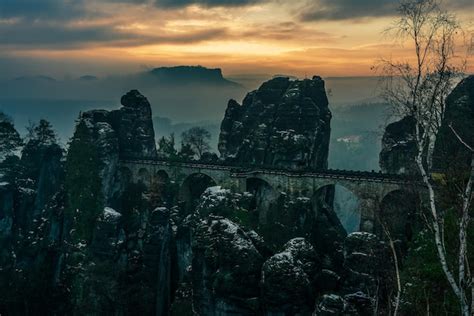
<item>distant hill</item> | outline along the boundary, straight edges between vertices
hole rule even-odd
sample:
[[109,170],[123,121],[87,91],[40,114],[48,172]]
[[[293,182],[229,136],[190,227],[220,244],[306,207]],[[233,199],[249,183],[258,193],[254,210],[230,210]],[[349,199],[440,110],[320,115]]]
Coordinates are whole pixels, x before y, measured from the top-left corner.
[[213,69],[200,66],[176,66],[174,67],[162,67],[156,68],[148,72],[148,75],[152,76],[160,81],[160,83],[177,84],[207,84],[239,87],[240,85],[224,78],[220,68]]
[[23,76],[15,78],[14,77],[14,81],[23,82],[56,82],[56,79],[53,78],[45,75],[39,75],[35,76]]
[[80,77],[79,76],[78,80],[83,81],[94,81],[98,80],[98,77],[91,75],[84,75]]

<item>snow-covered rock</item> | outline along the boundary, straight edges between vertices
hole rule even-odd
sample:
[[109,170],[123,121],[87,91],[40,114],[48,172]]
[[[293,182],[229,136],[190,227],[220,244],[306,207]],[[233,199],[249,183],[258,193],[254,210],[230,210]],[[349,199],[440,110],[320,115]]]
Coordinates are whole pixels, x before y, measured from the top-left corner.
[[203,315],[225,315],[229,314],[250,315],[257,314],[258,305],[254,304],[260,293],[259,283],[261,269],[264,259],[255,246],[252,240],[239,225],[223,217],[211,216],[207,219],[199,221],[194,234],[193,249],[193,261],[192,265],[194,304],[196,313]]
[[316,76],[311,79],[299,80],[292,80],[283,77],[275,78],[262,84],[260,88],[247,94],[243,101],[242,106],[233,100],[229,101],[225,116],[222,122],[218,148],[222,158],[228,161],[246,164],[267,165],[294,168],[308,167],[321,168],[327,168],[331,113],[328,107],[328,100],[326,95],[324,81]]
[[122,216],[120,213],[109,207],[105,207],[102,215],[104,220],[106,221],[113,222],[118,220]]
[[343,315],[345,307],[345,301],[341,296],[333,294],[325,294],[318,301],[316,310],[314,315],[321,316],[338,316]]
[[312,311],[314,300],[313,302],[314,279],[319,266],[317,255],[313,247],[303,238],[296,238],[289,241],[283,248],[281,252],[276,254],[267,260],[262,269],[262,287],[263,303],[267,311],[279,312],[287,314],[303,314]]

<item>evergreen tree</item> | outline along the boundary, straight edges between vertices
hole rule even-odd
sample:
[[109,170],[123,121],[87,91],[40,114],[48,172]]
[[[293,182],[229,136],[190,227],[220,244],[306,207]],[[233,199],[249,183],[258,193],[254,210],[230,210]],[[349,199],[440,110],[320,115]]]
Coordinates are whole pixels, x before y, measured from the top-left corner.
[[159,154],[165,158],[170,159],[175,159],[177,156],[177,151],[175,147],[175,139],[174,134],[172,134],[168,137],[164,137],[166,136],[161,137],[158,142],[158,150]]
[[26,143],[22,151],[21,158],[24,169],[24,176],[27,180],[29,178],[35,180],[38,178],[41,167],[44,161],[61,158],[63,154],[63,149],[59,146],[56,134],[51,124],[47,121],[42,119],[37,125],[30,123],[27,127],[28,133],[26,137]]
[[57,141],[57,136],[51,125],[47,120],[41,119],[38,125],[33,128],[34,133],[34,137],[39,143],[43,144],[47,144],[56,143]]
[[190,144],[182,144],[179,154],[179,158],[184,161],[189,161],[194,159],[195,155],[195,153]]
[[101,189],[101,180],[99,175],[100,169],[100,159],[98,150],[95,144],[93,132],[87,126],[83,120],[77,126],[73,139],[70,143],[66,165],[66,185],[68,208],[68,215],[73,218],[73,223],[76,234],[74,239],[79,240],[84,240],[89,242],[92,238],[96,220],[103,208],[103,199]]
[[0,162],[6,158],[15,154],[15,153],[23,143],[19,134],[16,130],[10,118],[4,114],[5,113],[0,112]]

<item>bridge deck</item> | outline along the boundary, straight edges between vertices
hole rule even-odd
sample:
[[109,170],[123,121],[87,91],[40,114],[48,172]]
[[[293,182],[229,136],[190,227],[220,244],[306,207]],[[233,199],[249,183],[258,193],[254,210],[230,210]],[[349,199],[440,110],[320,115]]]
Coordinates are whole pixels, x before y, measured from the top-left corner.
[[261,173],[280,175],[284,175],[290,177],[311,177],[320,178],[341,179],[360,180],[373,182],[392,183],[403,184],[412,183],[418,180],[412,176],[392,174],[387,174],[379,172],[375,172],[331,169],[318,170],[314,169],[288,169],[271,166],[253,166],[229,165],[218,163],[205,163],[193,161],[189,162],[158,159],[125,159],[120,161],[124,164],[132,164],[151,165],[186,168],[196,169],[219,170],[230,172],[234,176],[243,176]]

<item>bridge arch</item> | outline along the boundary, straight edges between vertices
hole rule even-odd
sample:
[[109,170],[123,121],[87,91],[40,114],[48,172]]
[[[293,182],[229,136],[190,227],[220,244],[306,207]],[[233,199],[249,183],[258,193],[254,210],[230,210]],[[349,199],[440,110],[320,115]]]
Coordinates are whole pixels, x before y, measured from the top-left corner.
[[366,194],[373,195],[373,188],[368,184],[361,181],[355,181],[351,179],[336,179],[329,178],[325,179],[319,179],[315,181],[314,191],[317,191],[321,189],[326,187],[331,186],[335,187],[336,186],[342,189],[346,190],[352,194],[360,200],[364,199],[364,197],[368,195]]
[[137,183],[141,183],[145,185],[147,188],[151,183],[151,174],[148,170],[147,168],[140,168],[137,175]]
[[154,180],[158,183],[166,183],[170,181],[170,178],[169,173],[162,169],[161,169],[157,171],[156,171],[154,175]]
[[198,201],[201,196],[207,188],[212,187],[217,185],[217,182],[210,176],[203,173],[198,172],[190,174],[186,177],[180,186],[179,191],[179,199],[183,206],[183,211],[187,214],[191,213],[195,210]]
[[392,239],[396,240],[397,239],[403,242],[407,242],[411,240],[412,234],[416,224],[416,220],[415,219],[419,203],[418,196],[413,191],[402,189],[396,189],[385,194],[381,201],[379,210],[377,214],[376,225],[376,233],[382,236],[386,236],[387,230],[390,234]]
[[171,206],[173,202],[174,187],[170,186],[171,181],[168,173],[164,170],[158,170],[152,174],[149,185],[148,190],[150,194],[150,198],[154,203],[153,207],[164,206]]
[[107,201],[106,201],[111,207],[116,208],[120,208],[120,201],[122,194],[129,186],[133,181],[133,173],[130,168],[124,166],[120,166],[115,176],[115,181],[121,185],[113,188],[112,196],[106,197]]
[[118,176],[120,180],[120,183],[124,184],[128,184],[127,185],[133,181],[133,174],[131,170],[127,167],[126,167],[123,166],[119,168]]
[[358,194],[346,186],[335,181],[333,184],[327,184],[318,188],[314,193],[312,198],[313,208],[316,212],[327,207],[333,214],[326,214],[330,217],[335,215],[338,218],[329,218],[333,223],[334,225],[338,225],[337,220],[347,233],[351,233],[360,230],[361,220],[361,199]]
[[[202,192],[194,191],[204,191],[206,187],[216,185],[242,192],[251,190],[252,185],[259,186],[251,183],[252,179],[247,186],[247,179],[255,178],[262,180],[276,192],[275,196],[279,196],[282,191],[291,196],[302,197],[311,197],[313,193],[327,186],[336,185],[342,186],[353,193],[358,198],[360,203],[361,218],[360,231],[376,232],[377,217],[381,211],[381,205],[385,203],[384,200],[392,196],[391,192],[409,186],[409,180],[398,176],[381,174],[377,173],[330,170],[304,172],[300,171],[283,170],[259,168],[255,171],[250,171],[246,168],[240,168],[233,166],[204,164],[196,162],[192,163],[163,161],[159,160],[122,160],[120,166],[127,167],[126,172],[122,172],[126,178],[137,183],[139,178],[145,179],[149,176],[143,170],[140,176],[140,169],[147,169],[152,177],[152,181],[157,172],[163,170],[169,178],[173,188],[173,200],[180,199],[190,205],[189,200],[197,199]],[[212,180],[206,185],[196,185],[195,174],[204,174]],[[134,171],[130,177],[130,170]],[[385,211],[386,216],[390,211]]]

